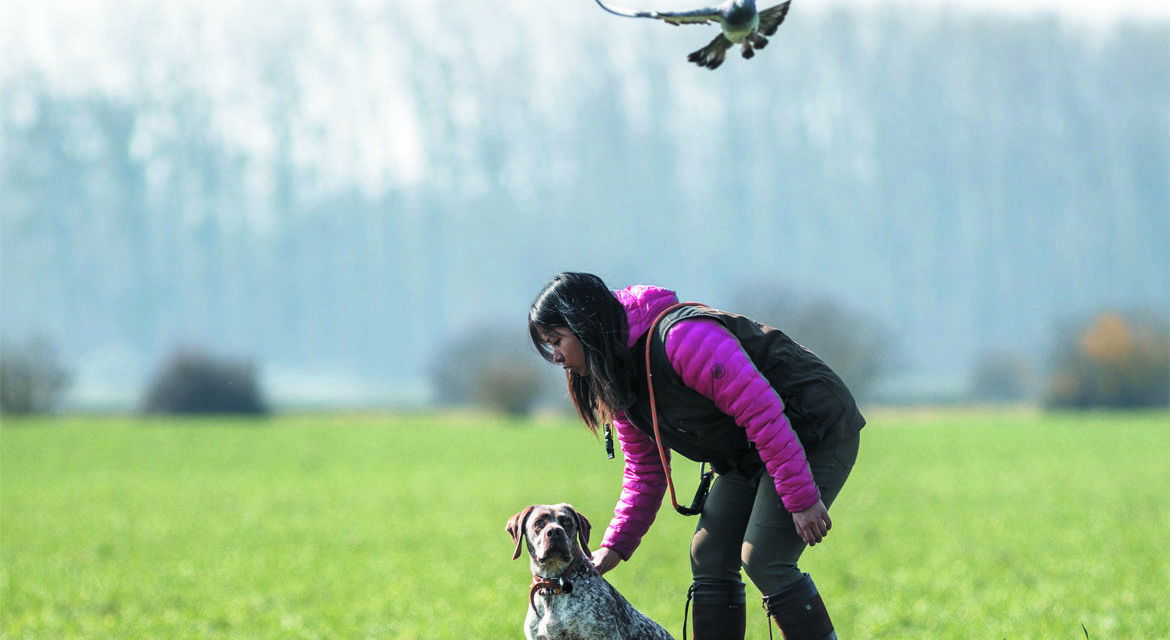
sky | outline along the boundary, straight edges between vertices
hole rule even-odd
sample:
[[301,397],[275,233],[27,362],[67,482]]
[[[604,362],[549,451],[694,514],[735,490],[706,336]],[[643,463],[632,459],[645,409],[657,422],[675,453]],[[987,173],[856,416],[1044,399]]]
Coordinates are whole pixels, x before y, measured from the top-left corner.
[[[893,0],[897,3],[932,8],[960,8],[973,11],[988,11],[1020,15],[1040,12],[1055,13],[1072,20],[1091,22],[1107,22],[1122,18],[1170,20],[1170,3],[1165,0]],[[865,6],[890,4],[890,0],[827,0],[822,4],[831,4]]]
[[[804,10],[814,7],[852,6],[871,7],[876,6],[905,5],[927,9],[959,9],[976,12],[990,12],[1023,15],[1039,13],[1054,13],[1072,21],[1107,24],[1119,19],[1170,19],[1170,1],[1164,0],[797,0]],[[720,1],[696,0],[606,0],[607,4],[624,8],[665,10],[672,9],[682,10],[702,7]],[[760,6],[769,6],[781,0],[756,0]],[[574,0],[586,3],[590,0]]]
[[[1016,14],[1026,14],[1040,12],[1054,12],[1068,19],[1090,22],[1107,22],[1122,18],[1170,20],[1170,3],[1165,0],[808,0],[808,6],[835,6],[839,5],[872,6],[901,4],[934,9],[943,8]],[[0,4],[0,18],[29,14],[50,15],[84,15],[109,9],[122,8],[129,4],[150,5],[136,0],[7,0]],[[705,0],[609,0],[612,5],[633,8],[650,8],[662,10],[667,8],[690,9],[710,4]],[[230,5],[232,0],[212,0],[197,3],[203,5]],[[375,7],[380,3],[375,0],[355,0],[355,4]],[[14,20],[0,20],[0,24],[13,25]],[[761,5],[773,4],[773,0],[760,0]],[[572,0],[588,5],[591,0]],[[389,0],[390,5],[404,0]],[[547,0],[526,0],[539,3]],[[312,4],[313,0],[306,0],[306,4]],[[803,4],[807,0],[797,0]]]

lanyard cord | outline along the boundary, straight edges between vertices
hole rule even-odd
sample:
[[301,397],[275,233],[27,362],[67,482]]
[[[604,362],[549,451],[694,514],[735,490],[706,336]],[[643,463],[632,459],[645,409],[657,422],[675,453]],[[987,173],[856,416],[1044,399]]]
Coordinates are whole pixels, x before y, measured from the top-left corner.
[[[653,429],[656,443],[666,477],[672,504],[675,510],[685,515],[693,515],[689,510],[682,507],[678,504],[671,474],[671,467],[660,434],[659,424],[651,370],[651,347],[654,330],[665,315],[679,308],[689,306],[704,306],[699,303],[691,302],[683,302],[674,304],[661,312],[651,324],[647,334],[645,357],[645,361]],[[665,336],[663,340],[665,347]]]

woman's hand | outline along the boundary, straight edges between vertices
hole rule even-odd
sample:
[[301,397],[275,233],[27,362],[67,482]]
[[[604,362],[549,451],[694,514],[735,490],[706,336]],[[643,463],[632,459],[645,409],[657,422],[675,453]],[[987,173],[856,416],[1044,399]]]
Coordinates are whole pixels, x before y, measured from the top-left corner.
[[823,501],[818,500],[816,504],[802,511],[793,513],[792,517],[798,533],[809,546],[813,546],[823,540],[827,535],[832,526],[831,521]]
[[591,561],[599,574],[603,575],[616,566],[622,559],[619,554],[608,548],[602,547],[592,553]]

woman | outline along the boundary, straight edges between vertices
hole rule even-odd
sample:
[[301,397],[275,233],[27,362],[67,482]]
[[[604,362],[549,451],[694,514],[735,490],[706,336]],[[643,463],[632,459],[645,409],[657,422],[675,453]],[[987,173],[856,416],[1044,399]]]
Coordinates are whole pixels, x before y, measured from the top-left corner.
[[675,498],[668,472],[670,449],[712,466],[719,474],[702,509],[691,545],[695,639],[743,638],[746,625],[745,586],[740,577],[740,566],[764,596],[764,607],[789,640],[820,640],[837,638],[825,606],[811,578],[796,567],[804,548],[823,541],[832,525],[827,511],[854,465],[864,420],[844,383],[823,361],[778,331],[740,316],[698,305],[680,306],[673,291],[642,284],[613,292],[596,275],[566,272],[555,276],[533,301],[529,317],[529,334],[542,357],[565,368],[570,396],[583,423],[594,432],[609,422],[617,432],[625,461],[623,488],[613,518],[592,560],[602,574],[629,558],[652,523],[668,487]]

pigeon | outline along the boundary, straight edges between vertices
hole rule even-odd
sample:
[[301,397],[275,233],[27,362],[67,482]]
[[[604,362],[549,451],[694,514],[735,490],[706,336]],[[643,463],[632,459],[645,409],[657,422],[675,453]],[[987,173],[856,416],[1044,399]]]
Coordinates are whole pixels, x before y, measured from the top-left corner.
[[702,24],[719,23],[723,32],[706,46],[689,54],[688,61],[711,70],[718,68],[725,60],[726,54],[733,44],[740,44],[743,58],[749,59],[768,44],[767,36],[772,36],[784,20],[789,8],[790,0],[758,12],[754,0],[727,0],[719,6],[689,11],[673,12],[663,12],[646,10],[636,11],[608,6],[601,0],[594,0],[605,10],[618,16],[657,19],[676,26],[682,24]]

